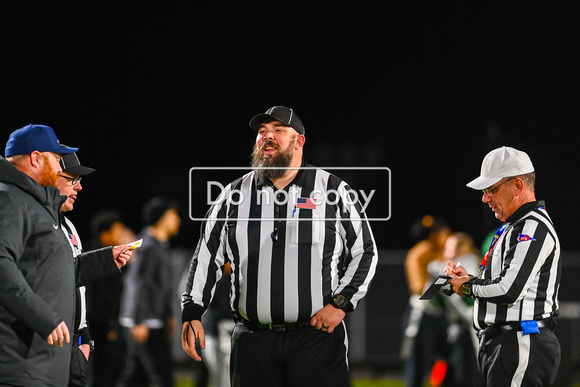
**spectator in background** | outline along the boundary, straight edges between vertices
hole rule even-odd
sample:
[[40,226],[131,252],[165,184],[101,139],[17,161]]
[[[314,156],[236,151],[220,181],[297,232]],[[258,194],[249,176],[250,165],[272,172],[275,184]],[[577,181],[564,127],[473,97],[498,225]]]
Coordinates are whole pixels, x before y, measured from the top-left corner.
[[419,298],[429,281],[428,265],[432,262],[443,262],[443,251],[446,239],[451,234],[451,230],[443,221],[428,215],[421,219],[415,226],[428,236],[414,245],[409,251],[405,260],[405,271],[410,293],[410,297],[404,325],[405,327],[401,355],[405,361],[405,373],[406,387],[418,387],[422,386],[427,373],[438,357],[445,356],[440,351],[445,348],[446,319],[444,309],[436,297],[430,302],[422,302]]
[[[472,327],[473,300],[453,294],[449,297],[439,293],[435,299],[439,307],[444,310],[446,329],[445,336],[441,331],[442,337],[446,337],[445,344],[440,353],[444,356],[435,363],[444,364],[444,368],[433,367],[431,377],[431,383],[434,387],[438,385],[449,386],[483,386],[483,378],[478,368],[476,355],[478,346],[478,340]],[[472,237],[464,232],[455,232],[446,239],[443,252],[443,260],[432,261],[428,266],[430,277],[429,283],[433,282],[439,275],[443,274],[446,267],[446,261],[451,261],[464,267],[468,270],[477,270],[479,261],[478,250],[474,245]],[[426,304],[430,301],[420,301]],[[434,383],[439,380],[441,384]]]
[[143,209],[143,222],[145,227],[139,235],[143,242],[133,263],[125,278],[122,299],[120,321],[127,334],[127,355],[126,368],[123,372],[118,384],[120,386],[133,386],[137,387],[151,385],[166,387],[173,387],[173,366],[170,337],[175,332],[175,323],[172,311],[174,296],[172,288],[173,281],[169,257],[168,240],[179,233],[180,221],[176,203],[163,197],[154,197],[146,203]]
[[[119,318],[120,303],[122,288],[122,276],[114,276],[87,286],[88,319],[92,336],[95,343],[95,348],[89,360],[89,378],[91,387],[112,387],[124,368],[126,346],[123,338],[120,333]],[[103,210],[93,216],[91,220],[91,225],[93,237],[93,248],[108,246],[114,246],[129,243],[135,241],[135,235],[122,221],[120,213],[115,210]]]

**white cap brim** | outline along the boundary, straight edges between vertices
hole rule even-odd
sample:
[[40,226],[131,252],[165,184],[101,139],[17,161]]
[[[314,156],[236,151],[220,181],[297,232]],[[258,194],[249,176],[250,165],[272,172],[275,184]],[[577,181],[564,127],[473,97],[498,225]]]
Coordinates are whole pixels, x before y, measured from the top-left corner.
[[489,187],[495,184],[503,179],[503,177],[498,178],[494,177],[494,178],[481,176],[477,178],[466,184],[467,187],[477,190],[481,190]]

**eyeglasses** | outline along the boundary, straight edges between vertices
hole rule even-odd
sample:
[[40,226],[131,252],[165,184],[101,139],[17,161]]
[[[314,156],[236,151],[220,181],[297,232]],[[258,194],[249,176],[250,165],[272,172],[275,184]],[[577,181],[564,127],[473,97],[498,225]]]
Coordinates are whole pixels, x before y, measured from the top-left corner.
[[506,183],[514,179],[513,177],[512,177],[497,186],[493,188],[490,188],[482,189],[482,191],[484,195],[487,194],[492,195],[492,196],[496,194],[501,186]]
[[64,175],[58,175],[63,178],[64,178],[70,182],[72,186],[73,186],[80,182],[82,178],[79,176],[78,176],[74,178],[69,177]]

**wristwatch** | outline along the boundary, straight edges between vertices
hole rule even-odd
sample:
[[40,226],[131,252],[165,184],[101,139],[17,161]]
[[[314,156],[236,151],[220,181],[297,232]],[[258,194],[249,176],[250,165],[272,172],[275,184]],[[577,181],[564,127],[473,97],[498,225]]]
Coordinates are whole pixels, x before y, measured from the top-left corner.
[[337,295],[335,295],[332,300],[331,303],[332,306],[338,309],[344,309],[348,304],[348,300],[343,295],[339,294]]
[[461,291],[463,296],[471,298],[473,298],[472,290],[471,285],[468,280],[467,282],[463,283],[461,287]]

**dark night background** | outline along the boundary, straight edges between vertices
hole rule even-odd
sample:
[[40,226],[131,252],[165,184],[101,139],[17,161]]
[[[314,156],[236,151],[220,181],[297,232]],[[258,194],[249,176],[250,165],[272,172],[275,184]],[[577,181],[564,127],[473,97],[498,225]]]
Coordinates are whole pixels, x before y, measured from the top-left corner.
[[493,6],[459,2],[427,2],[371,5],[360,2],[328,2],[306,5],[280,3],[204,2],[82,2],[19,2],[0,5],[0,121],[3,149],[10,132],[29,123],[52,125],[62,143],[79,147],[82,162],[98,170],[85,180],[72,217],[83,236],[89,235],[88,218],[100,208],[119,208],[133,228],[140,229],[140,207],[150,197],[159,193],[175,197],[181,203],[184,223],[175,244],[190,248],[197,242],[199,223],[188,220],[188,169],[198,166],[247,166],[254,135],[246,124],[252,116],[276,104],[293,107],[306,125],[306,154],[311,164],[322,166],[388,166],[392,172],[392,214],[390,222],[373,224],[379,248],[408,248],[413,242],[408,231],[415,220],[428,213],[445,219],[454,229],[470,232],[478,243],[497,224],[478,193],[464,186],[479,174],[480,164],[487,151],[505,144],[528,152],[537,170],[537,198],[547,199],[547,207],[558,229],[563,250],[580,250],[575,201],[578,190],[578,74],[578,5],[529,4]]

